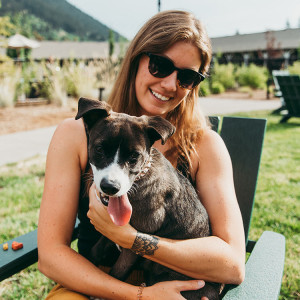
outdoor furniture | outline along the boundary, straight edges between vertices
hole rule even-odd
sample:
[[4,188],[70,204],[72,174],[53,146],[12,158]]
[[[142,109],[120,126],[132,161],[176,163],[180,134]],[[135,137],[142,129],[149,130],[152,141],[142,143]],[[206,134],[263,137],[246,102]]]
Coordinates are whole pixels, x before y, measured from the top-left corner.
[[279,114],[281,111],[286,109],[286,105],[285,104],[283,96],[282,98],[282,93],[280,90],[279,84],[278,83],[277,76],[285,75],[289,75],[289,71],[285,70],[273,70],[272,73],[273,80],[275,87],[274,92],[274,96],[278,98],[280,98],[281,103],[281,107],[280,107],[272,112],[272,114]]
[[283,115],[282,120],[281,118],[280,123],[284,123],[288,121],[291,117],[300,117],[300,76],[296,75],[278,75],[276,77],[285,105],[285,110],[280,111]]
[[[257,181],[266,123],[266,119],[257,119],[230,117],[223,117],[220,133],[227,147],[232,160],[235,186],[237,196],[243,218],[245,232],[247,252],[251,254],[246,264],[246,275],[245,280],[240,286],[226,285],[222,295],[223,299],[242,299],[244,300],[263,299],[267,300],[278,299],[280,291],[284,263],[285,251],[285,238],[281,234],[265,231],[257,242],[248,240],[248,237]],[[14,253],[11,249],[0,254],[0,281],[16,273],[37,261],[37,232],[36,230],[8,242],[10,247],[13,240],[24,243],[24,248],[15,252]],[[210,117],[214,130],[218,131],[220,118],[216,117]],[[76,239],[78,222],[76,224],[72,240]]]

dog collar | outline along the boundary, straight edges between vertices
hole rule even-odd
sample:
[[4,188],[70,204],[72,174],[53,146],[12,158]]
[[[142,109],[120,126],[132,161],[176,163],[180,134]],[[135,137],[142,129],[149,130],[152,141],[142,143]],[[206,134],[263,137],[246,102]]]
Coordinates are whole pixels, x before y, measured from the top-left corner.
[[144,165],[143,169],[139,172],[135,180],[138,180],[145,176],[146,174],[149,170],[152,164],[152,156],[151,151],[148,159]]

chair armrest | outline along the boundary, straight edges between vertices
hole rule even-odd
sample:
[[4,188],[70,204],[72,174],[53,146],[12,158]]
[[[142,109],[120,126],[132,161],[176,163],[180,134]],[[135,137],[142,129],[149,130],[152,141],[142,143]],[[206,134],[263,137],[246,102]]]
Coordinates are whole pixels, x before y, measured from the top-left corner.
[[[27,267],[36,262],[38,257],[37,244],[37,229],[26,234],[13,239],[7,242],[9,247],[7,251],[3,251],[3,244],[0,245],[1,249],[0,250],[1,253],[0,258],[0,281],[5,279]],[[13,241],[15,241],[23,243],[23,248],[15,251],[11,249],[11,245]]]
[[257,242],[246,264],[246,274],[244,282],[238,286],[233,286],[222,299],[229,300],[239,299],[243,300],[264,299],[269,300],[278,299],[280,290],[283,272],[285,253],[285,238],[283,235],[273,232],[265,231]]
[[[0,244],[0,282],[5,279],[17,273],[35,263],[38,261],[37,235],[37,229],[24,235],[15,238],[5,243],[8,243],[8,250],[6,251],[3,250],[3,244]],[[11,249],[11,245],[13,241],[15,241],[23,243],[23,248],[15,251]],[[79,220],[77,218],[72,237],[72,241],[77,240]]]

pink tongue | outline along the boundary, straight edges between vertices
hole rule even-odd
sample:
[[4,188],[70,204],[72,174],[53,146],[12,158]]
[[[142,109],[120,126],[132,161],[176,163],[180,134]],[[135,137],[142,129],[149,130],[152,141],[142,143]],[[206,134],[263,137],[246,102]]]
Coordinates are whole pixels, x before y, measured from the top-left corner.
[[128,199],[127,194],[126,194],[119,197],[109,197],[108,212],[114,224],[121,226],[126,225],[129,221],[131,217],[132,209],[132,207]]

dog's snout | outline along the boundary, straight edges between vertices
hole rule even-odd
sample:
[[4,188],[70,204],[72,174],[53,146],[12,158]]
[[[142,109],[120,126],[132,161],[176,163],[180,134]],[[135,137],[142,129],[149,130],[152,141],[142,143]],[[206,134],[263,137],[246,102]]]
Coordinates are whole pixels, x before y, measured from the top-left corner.
[[109,180],[105,178],[103,178],[100,183],[100,187],[101,189],[105,194],[113,196],[114,195],[120,190],[121,186],[119,182],[113,180]]

